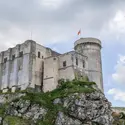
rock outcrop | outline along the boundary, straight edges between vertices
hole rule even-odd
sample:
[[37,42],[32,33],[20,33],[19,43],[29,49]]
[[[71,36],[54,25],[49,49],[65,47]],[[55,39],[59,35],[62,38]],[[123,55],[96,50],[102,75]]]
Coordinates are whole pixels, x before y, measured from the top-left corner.
[[40,104],[31,104],[30,100],[24,100],[20,99],[19,101],[10,103],[10,104],[6,110],[6,115],[16,116],[21,117],[24,119],[28,119],[29,120],[31,119],[34,124],[35,122],[36,124],[37,120],[42,120],[46,114],[47,112],[48,111],[41,106],[38,105]]
[[112,106],[111,105],[105,97],[104,94],[98,92],[94,92],[89,94],[77,93],[73,94],[63,99],[55,99],[54,102],[56,104],[62,104],[64,108],[66,108],[68,112],[67,112],[66,116],[64,113],[60,112],[59,111],[57,119],[56,121],[56,125],[72,125],[74,123],[79,125],[88,124],[96,123],[100,125],[111,125],[113,120],[111,115],[112,113],[110,106]]
[[[7,96],[6,101],[7,102],[5,105],[5,100],[0,102],[1,103],[0,108],[0,124],[3,125],[112,125],[113,120],[112,116],[111,103],[107,100],[102,92],[97,89],[96,90],[96,85],[90,84],[92,85],[74,84],[69,84],[68,87],[66,86],[53,91],[54,92],[42,93],[30,93],[26,92],[15,94],[18,97],[10,98],[9,99],[9,95],[2,94],[1,93],[0,98],[3,98]],[[7,97],[8,99],[10,101],[7,101]],[[11,93],[10,96],[11,97]]]

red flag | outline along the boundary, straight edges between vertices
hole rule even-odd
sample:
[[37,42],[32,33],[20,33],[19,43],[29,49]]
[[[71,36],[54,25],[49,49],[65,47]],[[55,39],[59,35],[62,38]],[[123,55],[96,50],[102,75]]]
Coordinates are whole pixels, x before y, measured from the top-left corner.
[[77,34],[80,35],[81,34],[81,30],[79,30]]

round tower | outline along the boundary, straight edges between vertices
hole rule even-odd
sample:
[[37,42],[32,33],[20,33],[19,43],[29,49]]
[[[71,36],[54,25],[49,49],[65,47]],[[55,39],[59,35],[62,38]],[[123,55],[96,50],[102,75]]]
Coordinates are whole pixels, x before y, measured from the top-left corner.
[[103,91],[103,80],[102,69],[101,54],[101,41],[99,39],[93,38],[81,38],[74,43],[75,51],[76,51],[82,54],[87,56],[88,58],[88,69],[87,69],[89,80],[92,81],[96,82],[96,83],[101,90]]

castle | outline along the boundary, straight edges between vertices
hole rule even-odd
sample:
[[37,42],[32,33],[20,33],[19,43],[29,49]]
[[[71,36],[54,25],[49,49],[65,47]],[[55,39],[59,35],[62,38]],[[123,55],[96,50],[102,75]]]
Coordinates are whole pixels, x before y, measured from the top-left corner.
[[84,76],[88,76],[89,80],[92,81],[96,82],[99,88],[103,91],[103,81],[102,74],[101,53],[101,41],[95,38],[79,38],[74,44],[74,51],[72,51],[62,54],[56,52],[49,48],[43,46],[39,44],[32,40],[28,40],[21,44],[16,45],[14,48],[10,48],[6,51],[1,52],[0,55],[0,88],[3,92],[7,92],[9,88],[13,93],[17,89],[24,90],[28,87],[34,88],[39,90],[43,90],[45,92],[50,91],[56,88],[58,84],[58,80],[64,78],[62,79],[67,79],[72,80],[76,77],[76,73],[78,77]]

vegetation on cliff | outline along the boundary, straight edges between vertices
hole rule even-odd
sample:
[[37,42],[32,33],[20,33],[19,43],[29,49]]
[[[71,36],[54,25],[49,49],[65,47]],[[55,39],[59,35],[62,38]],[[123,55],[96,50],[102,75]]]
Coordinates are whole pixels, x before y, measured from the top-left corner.
[[[62,125],[60,120],[64,120],[63,122],[73,124],[71,123],[75,123],[78,125],[82,125],[83,121],[88,122],[86,120],[93,117],[91,114],[91,108],[95,109],[92,109],[94,113],[97,112],[97,115],[99,115],[98,110],[100,110],[100,115],[102,114],[102,116],[99,116],[95,119],[93,121],[93,125],[102,125],[97,123],[99,122],[100,123],[101,118],[105,118],[105,114],[110,120],[110,114],[107,113],[111,111],[106,108],[110,107],[110,106],[104,96],[99,89],[95,87],[97,85],[93,82],[90,82],[84,79],[78,80],[76,79],[72,81],[66,80],[68,81],[64,81],[62,78],[60,81],[59,79],[59,84],[58,88],[50,92],[43,93],[33,92],[29,89],[26,90],[21,92],[15,92],[20,94],[24,94],[23,96],[16,98],[15,99],[11,101],[7,101],[11,95],[13,93],[6,93],[10,95],[5,97],[7,102],[6,103],[1,105],[0,108],[0,115],[1,125],[53,125]],[[74,105],[74,103],[78,103],[79,107],[83,109],[80,110],[85,110],[84,107],[86,107],[90,108],[86,113],[90,113],[87,115],[81,112],[82,117],[83,118],[79,118],[80,116],[75,116],[75,115],[71,113],[74,112],[74,110],[77,110],[78,106],[74,109],[73,107],[78,105]],[[108,125],[107,122],[111,122],[107,119],[104,119],[107,121],[102,121],[107,124],[104,125]],[[102,112],[106,110],[106,114]],[[76,115],[80,111],[75,111],[77,112]],[[85,106],[83,107],[83,101]],[[62,104],[62,100],[64,101]],[[64,117],[62,118],[60,119],[60,117]],[[90,105],[89,103],[90,100]]]
[[61,111],[66,113],[68,111],[64,109],[63,106],[59,105],[54,105],[53,103],[54,99],[59,98],[67,97],[69,94],[76,93],[76,92],[79,93],[90,93],[95,91],[93,87],[92,86],[96,84],[93,82],[83,81],[78,80],[68,81],[70,80],[64,81],[62,78],[59,82],[59,84],[58,88],[52,91],[53,92],[41,93],[33,93],[27,92],[27,95],[22,99],[29,100],[33,103],[36,103],[41,105],[42,106],[43,106],[48,109],[48,111],[44,119],[43,120],[38,122],[38,125],[54,125],[56,118],[58,112]]

